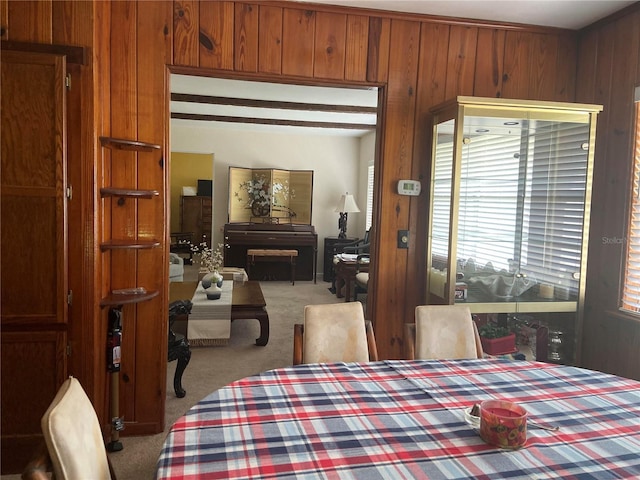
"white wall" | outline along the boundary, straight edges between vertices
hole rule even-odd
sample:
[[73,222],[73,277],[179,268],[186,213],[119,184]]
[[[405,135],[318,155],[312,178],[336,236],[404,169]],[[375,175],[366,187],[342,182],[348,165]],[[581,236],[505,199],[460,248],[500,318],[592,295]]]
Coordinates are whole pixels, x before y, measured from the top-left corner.
[[[366,200],[366,164],[363,169],[359,166],[362,155],[373,158],[373,154],[361,154],[360,138],[321,134],[317,135],[288,133],[279,133],[241,129],[192,126],[193,122],[171,120],[171,150],[192,153],[214,153],[213,216],[213,245],[222,242],[223,228],[228,218],[228,167],[296,169],[314,171],[312,222],[318,235],[318,274],[322,273],[324,236],[338,236],[338,214],[334,210],[340,195],[348,191],[356,196],[358,205],[363,212],[349,214],[348,235],[362,237],[364,231]],[[366,140],[364,145],[375,144],[375,141]],[[364,180],[359,179],[360,171],[364,171]],[[363,184],[365,191],[359,190]]]

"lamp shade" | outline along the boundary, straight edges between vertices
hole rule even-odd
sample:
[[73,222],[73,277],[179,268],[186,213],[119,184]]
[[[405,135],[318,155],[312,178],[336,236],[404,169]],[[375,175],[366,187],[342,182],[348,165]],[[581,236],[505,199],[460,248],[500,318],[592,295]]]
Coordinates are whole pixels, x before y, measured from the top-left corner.
[[351,213],[360,212],[360,210],[357,205],[353,196],[353,195],[347,193],[342,195],[336,207],[335,212]]

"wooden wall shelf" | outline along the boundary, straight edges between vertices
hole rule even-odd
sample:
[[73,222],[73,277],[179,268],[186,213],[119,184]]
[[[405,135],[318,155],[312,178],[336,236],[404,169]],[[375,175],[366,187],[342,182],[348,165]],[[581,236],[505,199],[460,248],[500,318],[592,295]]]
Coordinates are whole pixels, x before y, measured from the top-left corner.
[[159,291],[153,290],[154,291],[149,291],[143,294],[110,294],[106,297],[101,300],[100,305],[102,307],[108,307],[121,306],[121,305],[138,303],[149,300],[159,295]]
[[140,151],[149,152],[161,149],[161,145],[151,143],[132,140],[101,136],[100,140],[103,147],[114,149],[134,151]]
[[118,249],[146,249],[155,248],[159,246],[161,242],[154,240],[133,242],[129,240],[112,240],[107,242],[101,243],[100,247],[102,251]]
[[159,192],[156,190],[142,190],[134,189],[112,188],[101,188],[100,191],[102,197],[124,197],[147,198],[152,198],[159,195]]

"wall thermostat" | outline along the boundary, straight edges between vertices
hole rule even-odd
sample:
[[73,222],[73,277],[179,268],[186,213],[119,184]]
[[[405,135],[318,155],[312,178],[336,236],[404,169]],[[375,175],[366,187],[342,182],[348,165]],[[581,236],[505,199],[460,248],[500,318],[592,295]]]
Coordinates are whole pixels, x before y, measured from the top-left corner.
[[421,189],[421,185],[420,181],[412,180],[399,180],[397,186],[398,194],[402,195],[419,196]]

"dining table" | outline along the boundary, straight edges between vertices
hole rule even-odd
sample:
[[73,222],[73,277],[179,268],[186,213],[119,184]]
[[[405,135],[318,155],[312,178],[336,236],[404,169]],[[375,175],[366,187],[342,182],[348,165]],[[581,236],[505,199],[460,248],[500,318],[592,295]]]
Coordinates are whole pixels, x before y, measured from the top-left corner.
[[[469,360],[389,360],[379,362],[306,364],[275,369],[235,381],[203,398],[171,426],[157,463],[156,479],[226,478],[303,479],[506,479],[600,479],[640,478],[640,381],[573,366],[502,358],[485,358]],[[515,402],[527,411],[526,443],[519,449],[506,449],[487,444],[467,414],[472,406],[493,399]],[[552,431],[535,425],[559,428]]]

